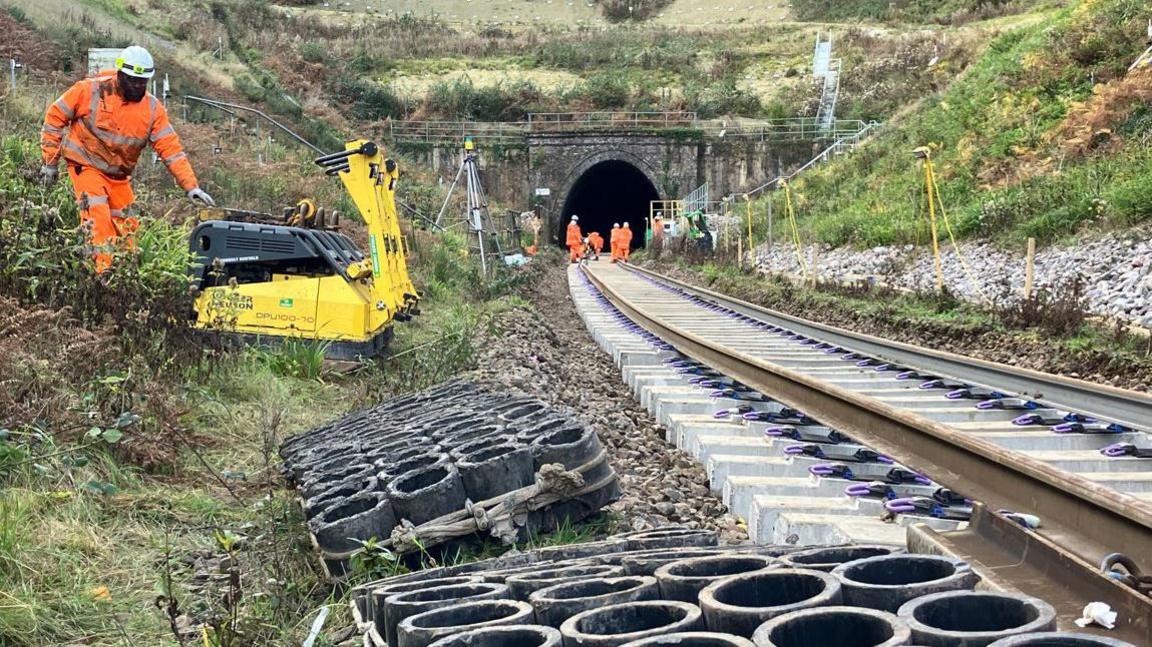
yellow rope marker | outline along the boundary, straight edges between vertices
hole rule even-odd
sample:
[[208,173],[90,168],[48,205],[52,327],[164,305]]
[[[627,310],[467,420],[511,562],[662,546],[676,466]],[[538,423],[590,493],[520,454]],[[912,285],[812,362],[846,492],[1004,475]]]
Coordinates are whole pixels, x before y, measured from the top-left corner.
[[936,207],[937,201],[934,192],[934,181],[930,147],[925,146],[916,148],[913,152],[916,157],[923,160],[924,181],[926,192],[934,258],[935,275],[937,292],[942,292],[944,287],[942,267],[942,261],[939,248],[938,233],[936,217]]
[[786,204],[786,215],[788,220],[797,258],[801,270],[802,278],[807,280],[809,272],[804,257],[792,202],[790,187],[788,183],[781,181],[781,185],[784,189]]
[[966,278],[980,296],[980,298],[990,305],[993,303],[985,293],[979,283],[975,280],[974,275],[971,269],[963,255],[958,245],[943,203],[939,197],[939,188],[933,171],[931,175],[931,180],[934,193],[938,202],[939,210],[952,246]]
[[749,253],[751,253],[753,249],[752,218],[751,197],[747,192],[744,196],[746,203],[746,211],[747,215],[746,219],[747,223],[747,235]]

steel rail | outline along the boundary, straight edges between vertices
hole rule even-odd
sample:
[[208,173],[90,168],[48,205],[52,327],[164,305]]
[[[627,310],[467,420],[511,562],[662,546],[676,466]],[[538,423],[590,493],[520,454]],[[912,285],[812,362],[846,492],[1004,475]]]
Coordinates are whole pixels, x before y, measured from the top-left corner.
[[627,269],[682,289],[697,296],[709,299],[737,311],[790,329],[795,332],[885,360],[982,386],[1016,392],[1055,408],[1072,409],[1131,427],[1146,429],[1152,425],[1152,395],[1017,367],[1008,366],[841,329],[762,307],[680,281],[644,268],[628,265]]
[[[983,503],[987,508],[1023,511],[1040,516],[1044,525],[1035,533],[1064,550],[1089,573],[1104,555],[1114,551],[1143,556],[1152,554],[1152,504],[950,427],[794,370],[752,357],[663,320],[619,292],[591,271],[588,279],[624,314],[677,348],[679,352],[711,366],[786,405],[799,410],[949,487]],[[795,331],[860,351],[883,353],[892,343],[783,315],[674,280],[633,266],[629,270],[685,289],[761,319],[775,318]],[[1118,585],[1117,598],[1125,609],[1139,608],[1152,618],[1152,599],[1128,596],[1126,587]],[[948,355],[900,344],[902,358],[915,349],[927,357]]]

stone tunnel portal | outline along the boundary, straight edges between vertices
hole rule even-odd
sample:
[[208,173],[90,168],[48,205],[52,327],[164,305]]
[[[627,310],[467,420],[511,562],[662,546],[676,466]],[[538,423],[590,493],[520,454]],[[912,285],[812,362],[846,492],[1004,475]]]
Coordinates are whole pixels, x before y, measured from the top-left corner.
[[578,215],[581,229],[585,236],[594,230],[600,232],[607,246],[613,224],[627,221],[633,232],[632,248],[643,247],[651,201],[660,199],[657,189],[643,172],[628,162],[617,160],[606,160],[591,166],[574,183],[564,199],[559,230],[558,242],[563,245],[566,228],[571,215]]

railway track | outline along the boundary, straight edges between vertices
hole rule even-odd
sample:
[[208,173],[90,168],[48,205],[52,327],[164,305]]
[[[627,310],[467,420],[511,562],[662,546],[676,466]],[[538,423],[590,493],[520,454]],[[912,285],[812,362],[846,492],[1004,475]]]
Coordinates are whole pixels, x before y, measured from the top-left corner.
[[[990,578],[1053,603],[1066,626],[1088,601],[1103,600],[1121,613],[1120,636],[1139,644],[1152,644],[1152,603],[1146,593],[1100,573],[1101,561],[1118,552],[1146,562],[1152,554],[1152,474],[1151,397],[1141,394],[875,338],[771,311],[631,266],[588,264],[582,273],[618,314],[641,328],[659,363],[686,378],[676,388],[699,404],[701,383],[728,411],[714,413],[725,429],[692,431],[700,417],[661,416],[671,438],[704,460],[733,511],[747,518],[753,535],[820,513],[841,514],[841,504],[796,494],[809,485],[796,478],[797,464],[825,485],[830,481],[863,499],[878,493],[884,511],[911,526],[908,542],[926,550],[953,552],[978,565]],[[1030,530],[997,510],[1036,516],[1042,524]],[[643,380],[666,382],[654,368],[632,376],[639,394]]]

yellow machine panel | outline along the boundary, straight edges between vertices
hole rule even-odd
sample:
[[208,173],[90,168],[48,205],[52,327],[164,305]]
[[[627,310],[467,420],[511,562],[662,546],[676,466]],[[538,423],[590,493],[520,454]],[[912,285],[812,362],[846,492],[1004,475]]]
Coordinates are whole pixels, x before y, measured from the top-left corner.
[[395,201],[398,167],[393,160],[385,159],[376,144],[362,140],[348,143],[344,151],[316,159],[328,175],[338,175],[368,226],[369,248],[367,255],[342,234],[317,222],[315,206],[306,201],[283,218],[292,225],[258,221],[250,212],[232,212],[237,218],[205,220],[194,229],[189,245],[198,262],[197,279],[201,292],[196,301],[196,327],[238,337],[247,342],[272,343],[285,337],[325,341],[329,358],[355,359],[379,354],[390,339],[393,322],[418,314],[418,295],[410,279]]

